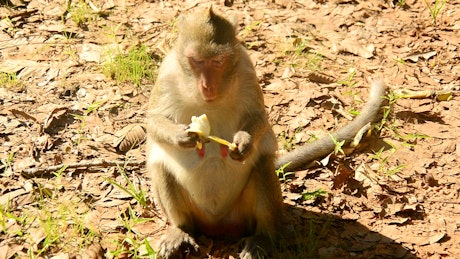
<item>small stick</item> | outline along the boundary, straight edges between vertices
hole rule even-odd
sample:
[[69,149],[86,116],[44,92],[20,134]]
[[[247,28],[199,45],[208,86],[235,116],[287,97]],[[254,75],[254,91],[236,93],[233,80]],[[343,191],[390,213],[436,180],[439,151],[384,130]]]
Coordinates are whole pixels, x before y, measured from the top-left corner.
[[66,169],[70,169],[94,167],[108,167],[121,165],[126,166],[140,166],[146,163],[143,161],[115,161],[117,160],[110,161],[102,160],[92,161],[83,161],[75,163],[69,164],[61,164],[52,166],[44,167],[39,167],[23,169],[21,170],[21,174],[27,177],[33,177],[39,174],[43,174],[52,172],[57,171],[62,168],[66,166]]

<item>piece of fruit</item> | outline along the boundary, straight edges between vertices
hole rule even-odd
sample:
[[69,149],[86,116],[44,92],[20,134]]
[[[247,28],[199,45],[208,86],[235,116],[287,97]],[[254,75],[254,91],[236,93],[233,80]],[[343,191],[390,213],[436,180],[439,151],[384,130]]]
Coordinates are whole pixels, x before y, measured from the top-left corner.
[[196,133],[202,138],[208,138],[211,130],[211,128],[206,114],[203,114],[199,116],[192,116],[191,120],[192,122],[189,126],[189,128],[185,131],[187,132],[191,132]]
[[[220,138],[216,136],[210,136],[211,128],[206,114],[203,114],[199,116],[192,116],[191,120],[192,122],[189,126],[189,128],[185,131],[188,132],[192,132],[198,134],[201,138],[205,139],[209,139],[226,146],[232,151],[236,149],[236,144],[230,142],[224,139]],[[197,144],[197,148],[200,149],[202,148],[202,143],[200,142],[198,143]]]

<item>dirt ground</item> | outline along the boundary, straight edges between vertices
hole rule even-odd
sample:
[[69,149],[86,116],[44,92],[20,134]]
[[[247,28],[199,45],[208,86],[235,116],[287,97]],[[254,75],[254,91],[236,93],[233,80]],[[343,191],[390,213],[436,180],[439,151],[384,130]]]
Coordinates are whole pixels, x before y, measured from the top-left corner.
[[[448,0],[437,13],[441,0],[413,0],[401,1],[365,0],[182,1],[99,0],[93,1],[35,0],[1,0],[0,5],[0,153],[0,258],[154,258],[152,251],[167,225],[148,197],[149,180],[144,175],[144,145],[122,153],[117,146],[115,133],[129,125],[143,123],[146,103],[155,76],[143,78],[139,85],[115,79],[103,69],[115,54],[124,54],[143,45],[154,62],[160,62],[175,35],[174,22],[179,15],[212,5],[218,12],[237,19],[239,35],[253,60],[263,89],[270,120],[279,138],[280,150],[295,148],[346,124],[367,100],[370,78],[382,77],[389,88],[389,103],[372,133],[352,153],[331,155],[314,168],[280,175],[289,223],[272,258],[460,258],[460,115],[459,111],[460,69],[460,2]],[[239,244],[226,240],[211,240],[202,236],[200,240],[202,258],[238,258]]]

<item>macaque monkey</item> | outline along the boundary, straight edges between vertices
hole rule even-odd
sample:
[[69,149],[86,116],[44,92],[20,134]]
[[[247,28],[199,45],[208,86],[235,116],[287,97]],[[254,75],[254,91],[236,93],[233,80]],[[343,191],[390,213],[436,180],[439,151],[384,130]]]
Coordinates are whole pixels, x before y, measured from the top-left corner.
[[[162,209],[170,224],[166,234],[161,238],[159,255],[163,258],[180,258],[185,251],[195,252],[199,249],[194,237],[202,234],[212,237],[223,236],[244,237],[244,246],[239,258],[262,258],[277,234],[282,217],[282,198],[279,181],[275,173],[275,168],[287,162],[291,162],[291,169],[320,158],[334,150],[334,145],[329,136],[307,147],[303,147],[276,160],[277,141],[269,124],[262,93],[252,62],[237,38],[234,24],[221,16],[214,13],[211,9],[183,17],[178,23],[179,33],[174,48],[165,58],[159,70],[158,78],[152,91],[147,114],[147,169],[153,181],[153,194],[157,205]],[[337,140],[351,140],[360,128],[375,119],[380,108],[384,91],[383,82],[373,83],[371,98],[357,119],[334,135]],[[212,135],[232,141],[237,147],[232,149],[212,141],[204,142],[197,134],[186,131],[192,116],[206,114],[210,122]],[[198,150],[196,142],[201,142],[203,147]]]

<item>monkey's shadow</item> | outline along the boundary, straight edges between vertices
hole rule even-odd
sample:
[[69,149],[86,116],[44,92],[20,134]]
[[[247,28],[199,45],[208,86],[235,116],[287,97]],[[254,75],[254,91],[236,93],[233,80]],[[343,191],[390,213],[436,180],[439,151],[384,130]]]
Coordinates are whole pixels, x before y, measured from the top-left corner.
[[[392,239],[372,230],[361,224],[353,220],[347,220],[331,214],[311,212],[307,209],[286,204],[286,220],[282,237],[278,240],[271,257],[278,259],[284,258],[289,259],[304,258],[360,258],[364,259],[373,258],[419,258],[407,249],[401,244]],[[237,243],[220,240],[213,240],[212,247],[210,253],[212,258],[238,258],[238,252],[241,248]],[[209,240],[204,242],[209,244]]]
[[354,220],[343,219],[333,214],[312,212],[305,208],[288,205],[286,209],[287,221],[285,232],[281,239],[279,252],[281,253],[274,258],[417,258],[414,254],[399,243],[392,239],[374,231]]

